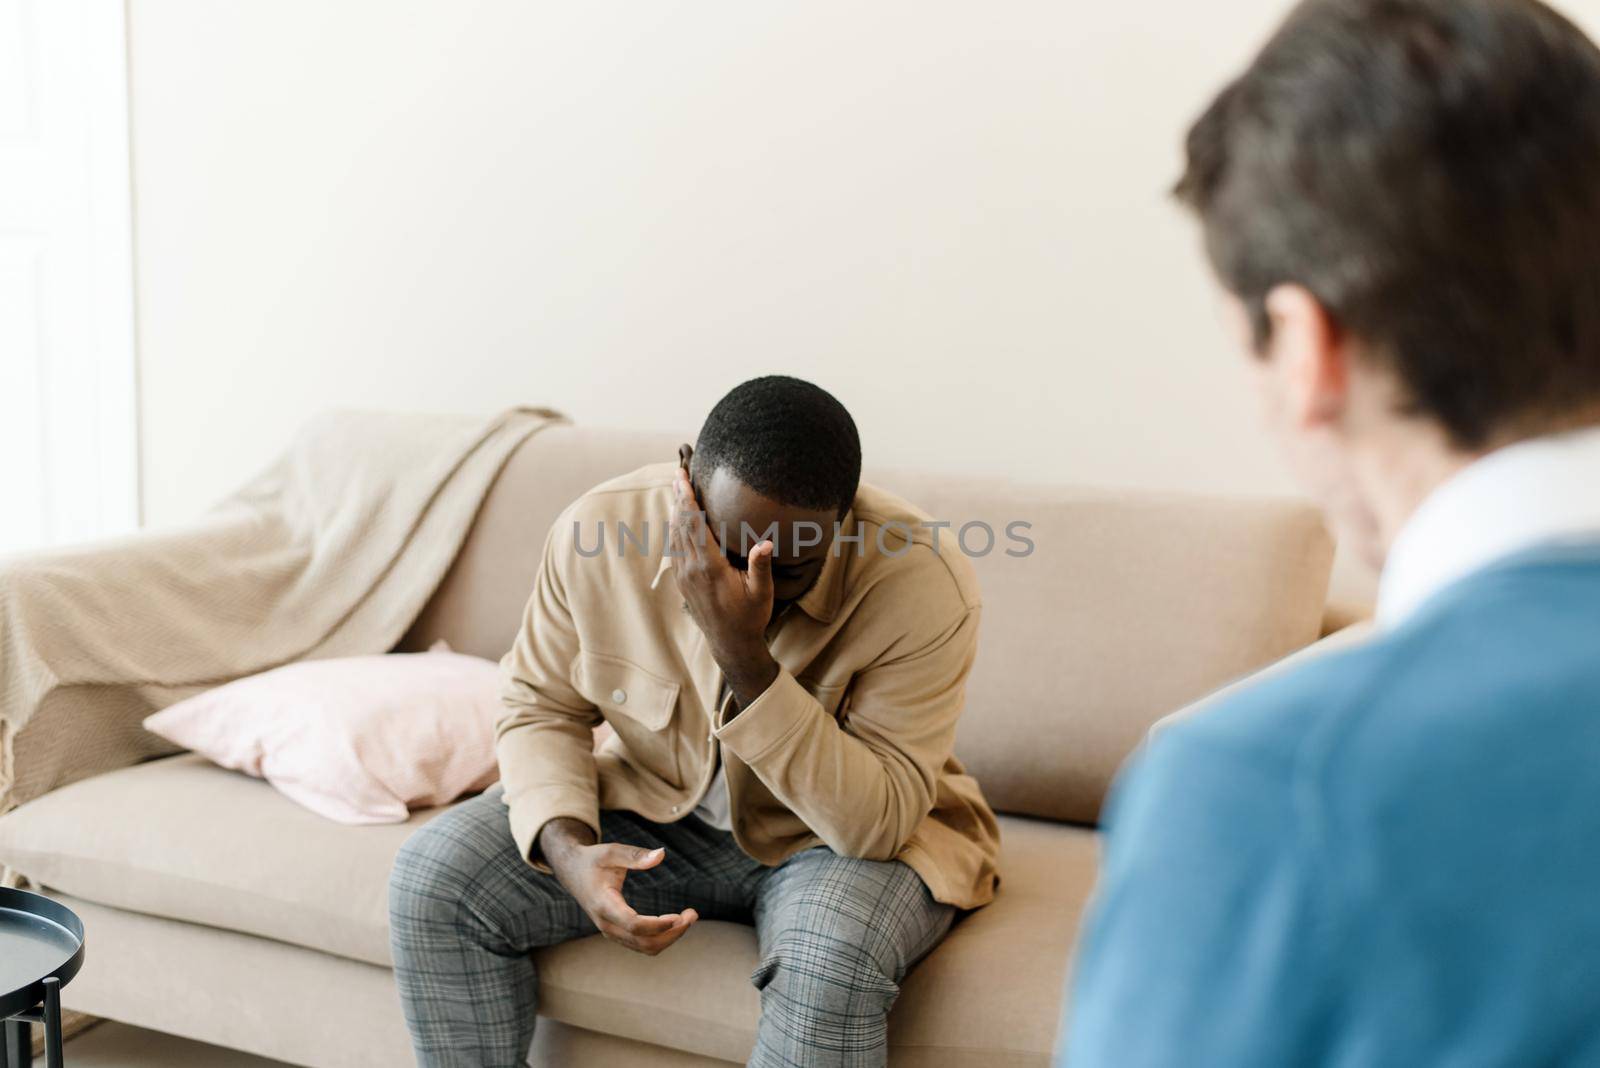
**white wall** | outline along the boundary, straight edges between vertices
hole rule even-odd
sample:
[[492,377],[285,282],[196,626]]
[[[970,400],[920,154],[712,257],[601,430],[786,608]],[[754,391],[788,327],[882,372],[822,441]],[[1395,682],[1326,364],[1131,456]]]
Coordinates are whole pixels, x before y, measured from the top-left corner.
[[138,526],[138,495],[127,85],[123,0],[0,0],[0,497],[0,555],[54,543],[96,539],[124,533]]
[[130,16],[145,520],[161,524],[193,515],[266,461],[308,413],[331,404],[483,411],[522,401],[560,407],[584,423],[693,429],[721,392],[746,376],[779,370],[817,380],[845,400],[862,427],[869,463],[939,467],[1025,478],[1236,491],[1284,492],[1289,485],[1256,423],[1243,362],[1223,339],[1190,222],[1167,199],[1186,124],[1289,6],[1276,0],[1102,4],[1056,0],[845,0],[610,3],[430,0],[131,0]]

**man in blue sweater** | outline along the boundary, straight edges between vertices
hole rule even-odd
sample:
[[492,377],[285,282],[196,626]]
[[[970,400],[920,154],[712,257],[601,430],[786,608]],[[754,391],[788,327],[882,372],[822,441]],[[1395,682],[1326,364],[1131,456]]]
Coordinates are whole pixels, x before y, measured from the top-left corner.
[[1197,213],[1230,316],[1259,376],[1270,425],[1345,541],[1382,566],[1376,638],[1229,694],[1159,733],[1123,772],[1110,803],[1103,877],[1078,951],[1060,1054],[1072,1068],[1166,1066],[1600,1065],[1600,51],[1569,22],[1535,0],[1308,0],[1192,126],[1178,197]]

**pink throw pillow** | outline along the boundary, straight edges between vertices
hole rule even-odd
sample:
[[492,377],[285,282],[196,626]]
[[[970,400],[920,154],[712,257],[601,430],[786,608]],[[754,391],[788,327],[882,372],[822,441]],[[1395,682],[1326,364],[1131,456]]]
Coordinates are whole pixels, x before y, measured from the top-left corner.
[[494,723],[500,713],[498,665],[488,660],[437,649],[431,652],[304,661],[241,679],[181,701],[145,719],[145,728],[220,765],[266,779],[286,796],[320,815],[349,825],[406,821],[409,808],[441,805],[490,786],[498,777],[494,747]]

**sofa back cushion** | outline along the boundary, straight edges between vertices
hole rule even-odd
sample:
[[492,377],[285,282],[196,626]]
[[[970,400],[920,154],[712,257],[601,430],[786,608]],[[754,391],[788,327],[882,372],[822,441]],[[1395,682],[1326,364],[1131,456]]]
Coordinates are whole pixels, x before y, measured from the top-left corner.
[[[958,735],[957,752],[997,810],[1092,824],[1113,774],[1153,722],[1185,704],[1318,638],[1333,547],[1313,509],[1300,502],[1019,484],[930,473],[868,471],[867,479],[912,501],[956,530],[969,523],[985,523],[994,533],[993,548],[972,560],[982,586],[984,613],[980,649]],[[673,459],[681,437],[555,426],[535,436],[514,455],[486,500],[460,556],[400,648],[415,651],[442,637],[457,651],[496,658],[509,647],[533,581],[546,532],[562,509],[593,484],[647,463]],[[982,526],[971,526],[962,543],[974,555],[988,543]],[[1012,529],[1032,542],[1032,551],[1006,532],[1014,521],[1030,525]]]
[[[985,607],[979,649],[958,734],[957,752],[997,810],[1092,824],[1116,770],[1160,717],[1319,638],[1333,547],[1315,510],[1303,502],[1004,483],[993,479],[882,473],[877,479],[942,520],[986,522],[998,535],[995,551],[974,560]],[[1005,526],[1017,519],[1030,523],[1031,555],[1008,557]],[[971,551],[981,550],[984,534],[975,527],[966,542]]]
[[547,533],[560,513],[579,496],[601,482],[650,463],[676,459],[677,445],[688,438],[559,425],[538,431],[513,454],[489,492],[455,562],[401,644],[400,651],[423,651],[442,637],[454,651],[498,660],[511,646],[532,589]]

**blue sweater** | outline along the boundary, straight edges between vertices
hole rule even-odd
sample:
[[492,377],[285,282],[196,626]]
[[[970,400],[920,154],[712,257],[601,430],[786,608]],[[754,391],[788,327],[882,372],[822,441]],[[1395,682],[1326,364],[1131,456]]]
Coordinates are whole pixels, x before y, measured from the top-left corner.
[[1520,554],[1439,592],[1404,624],[1370,642],[1264,681],[1160,733],[1121,775],[1110,802],[1104,871],[1078,951],[1061,1059],[1073,1068],[1164,1066],[1373,1066],[1600,1065],[1600,546]]

